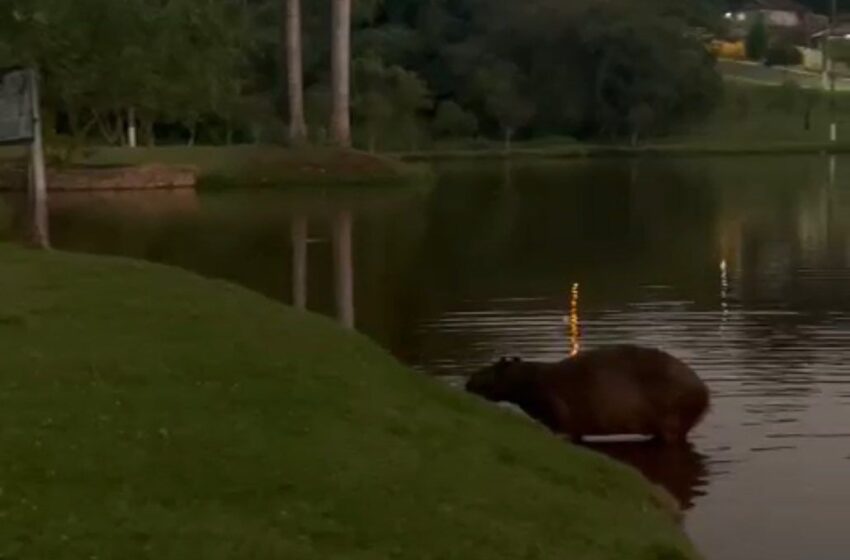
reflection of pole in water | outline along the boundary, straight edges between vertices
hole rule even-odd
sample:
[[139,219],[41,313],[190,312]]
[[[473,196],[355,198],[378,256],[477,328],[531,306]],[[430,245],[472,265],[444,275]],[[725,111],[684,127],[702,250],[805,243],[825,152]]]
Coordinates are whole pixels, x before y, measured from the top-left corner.
[[728,303],[727,301],[729,288],[727,260],[723,258],[720,263],[720,301],[722,317],[722,321],[725,322],[728,316]]
[[291,228],[291,232],[293,251],[292,276],[292,291],[293,305],[299,309],[305,309],[307,304],[307,247],[308,225],[306,218],[298,217],[293,220]]
[[353,289],[352,226],[352,217],[350,212],[342,211],[337,214],[334,223],[334,235],[333,236],[335,261],[336,300],[339,320],[346,327],[353,328],[355,323],[354,312]]
[[573,283],[571,290],[569,321],[569,331],[571,346],[570,356],[574,356],[578,354],[580,350],[580,334],[579,311],[579,283]]
[[829,181],[828,183],[830,187],[834,187],[836,178],[837,166],[837,161],[835,155],[830,155],[829,160]]

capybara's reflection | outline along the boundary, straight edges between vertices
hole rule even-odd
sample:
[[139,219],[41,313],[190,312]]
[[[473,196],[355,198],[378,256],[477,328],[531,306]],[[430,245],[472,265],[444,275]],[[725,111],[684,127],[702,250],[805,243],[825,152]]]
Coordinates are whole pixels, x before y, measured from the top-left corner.
[[692,507],[696,498],[705,494],[708,478],[708,472],[706,456],[698,452],[691,443],[674,446],[662,445],[653,441],[645,442],[602,442],[584,443],[586,447],[620,461],[637,469],[650,481],[663,487],[678,500],[681,509],[686,510]]

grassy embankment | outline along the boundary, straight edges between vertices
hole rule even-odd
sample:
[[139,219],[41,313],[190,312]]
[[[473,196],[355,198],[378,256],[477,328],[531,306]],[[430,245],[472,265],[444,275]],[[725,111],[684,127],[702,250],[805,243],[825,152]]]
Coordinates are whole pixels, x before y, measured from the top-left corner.
[[[725,84],[724,98],[717,109],[709,118],[663,137],[645,140],[638,145],[580,143],[556,139],[514,143],[510,156],[518,158],[570,158],[636,156],[810,154],[817,153],[850,153],[850,92],[838,92],[835,97],[835,114],[839,127],[839,141],[835,143],[829,141],[829,125],[832,120],[830,96],[824,92],[791,86],[761,85],[729,79]],[[503,158],[507,153],[499,143],[473,140],[435,147],[431,150],[398,154],[403,160],[414,161]]]
[[[430,178],[428,170],[424,167],[402,162],[394,158],[357,151],[323,148],[292,150],[274,146],[247,146],[217,147],[199,146],[195,147],[116,148],[112,147],[86,148],[68,165],[78,168],[160,164],[196,167],[202,187],[259,186],[331,187],[336,186],[392,186],[427,182]],[[0,152],[0,161],[20,161],[20,149],[7,148]]]
[[668,560],[694,558],[693,551],[647,484],[628,468],[557,441],[533,424],[408,371],[363,337],[345,332],[323,318],[298,312],[240,288],[167,268],[125,260],[35,252],[0,245],[4,273],[0,278],[0,445],[5,459],[0,465],[0,556],[19,559],[111,558],[224,559],[497,559]]

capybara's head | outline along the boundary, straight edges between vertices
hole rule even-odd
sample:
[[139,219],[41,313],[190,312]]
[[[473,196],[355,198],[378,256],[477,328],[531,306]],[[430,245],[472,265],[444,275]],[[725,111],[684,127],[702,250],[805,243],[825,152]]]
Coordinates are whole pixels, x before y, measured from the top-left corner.
[[509,399],[514,389],[514,384],[511,373],[523,364],[521,358],[501,358],[499,361],[478,371],[470,376],[465,386],[467,391],[492,401],[504,401]]

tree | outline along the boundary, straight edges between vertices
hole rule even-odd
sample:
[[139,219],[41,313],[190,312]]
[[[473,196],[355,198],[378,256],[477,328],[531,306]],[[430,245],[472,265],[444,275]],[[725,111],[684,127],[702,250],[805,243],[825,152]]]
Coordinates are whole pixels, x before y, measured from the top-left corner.
[[752,60],[761,60],[765,58],[769,44],[769,40],[766,25],[763,17],[759,16],[750,29],[746,37],[745,45],[748,58]]
[[420,113],[432,107],[430,94],[425,83],[415,74],[395,65],[387,67],[380,58],[372,55],[357,59],[354,64],[354,111],[357,118],[362,124],[366,134],[368,150],[373,151],[377,148],[378,136],[392,130],[400,132],[411,148],[416,142],[417,120]]
[[506,150],[510,151],[512,140],[517,130],[528,124],[535,112],[534,106],[530,99],[522,95],[519,89],[519,85],[522,80],[521,71],[513,64],[500,62],[480,69],[474,77],[475,88],[491,116],[499,123],[503,136]]
[[307,127],[305,119],[302,56],[301,23],[301,0],[285,0],[285,33],[289,111],[289,138],[291,143],[295,145],[303,144],[307,139]]
[[434,132],[437,137],[446,138],[452,138],[469,137],[475,135],[478,129],[478,124],[477,119],[474,114],[463,109],[459,104],[454,101],[442,101],[438,106],[432,127]]
[[331,141],[336,145],[342,147],[351,147],[350,100],[351,31],[351,0],[332,0],[332,8],[331,25],[332,29],[331,48],[331,76],[332,106],[330,124]]

